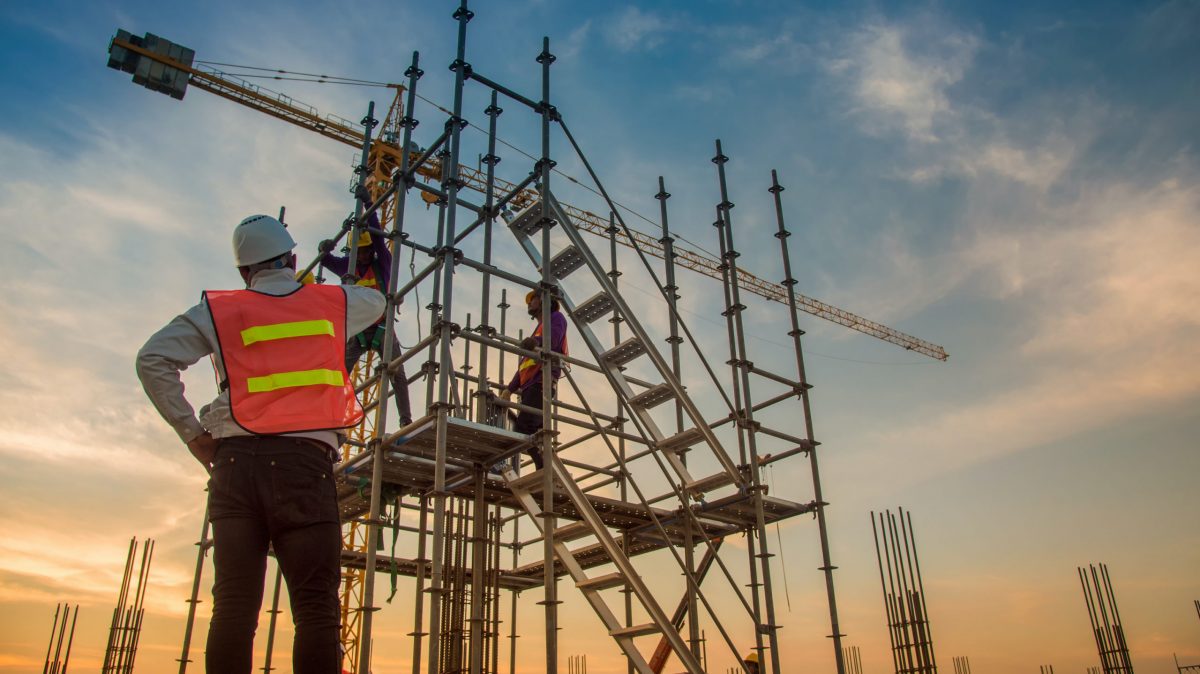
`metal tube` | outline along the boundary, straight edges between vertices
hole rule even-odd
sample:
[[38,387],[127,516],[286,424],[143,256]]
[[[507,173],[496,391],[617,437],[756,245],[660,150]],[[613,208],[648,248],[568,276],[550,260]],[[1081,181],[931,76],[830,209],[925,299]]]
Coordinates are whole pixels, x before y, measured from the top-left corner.
[[278,614],[280,613],[279,606],[279,599],[282,577],[281,567],[277,564],[277,572],[275,576],[272,598],[271,608],[268,612],[270,616],[265,652],[264,665],[263,669],[264,673],[269,673],[273,669],[271,665]]
[[73,643],[73,638],[75,631],[76,621],[78,617],[79,605],[76,605],[72,620],[68,642],[61,670],[59,674],[66,674],[68,669],[69,661]]
[[815,445],[811,412],[801,339],[803,333],[798,326],[798,312],[795,289],[796,281],[792,275],[787,239],[790,235],[785,228],[780,194],[784,188],[779,184],[776,171],[772,169],[772,186],[768,190],[774,198],[778,229],[776,236],[780,242],[785,278],[783,284],[786,288],[792,329],[788,334],[792,336],[797,366],[797,378],[801,386],[801,400],[805,421],[806,437],[810,444],[809,458],[814,490],[814,499],[817,505],[816,515],[823,563],[821,569],[824,573],[830,616],[831,632],[838,674],[844,674],[844,662],[841,652],[841,635],[833,579],[833,567],[831,560],[828,529],[824,511],[825,502],[820,481],[820,474]]
[[[43,670],[43,674],[48,674],[51,662],[50,657],[50,652],[54,645],[55,641],[55,633],[58,629],[59,616],[63,609],[62,604],[56,604],[56,611],[53,622],[45,658],[45,664]],[[54,658],[57,660],[57,653]],[[65,615],[63,621],[65,625]]]
[[212,544],[208,541],[208,535],[210,523],[207,506],[204,515],[201,536],[197,544],[198,548],[196,567],[190,599],[186,602],[190,605],[185,623],[185,630],[181,656],[179,660],[180,664],[179,674],[185,674],[189,658],[189,652],[196,611],[196,606],[199,602],[198,597],[204,559],[207,548]]
[[[380,443],[376,442],[370,450],[374,454],[371,485],[370,504],[366,538],[369,543],[366,547],[366,565],[364,571],[358,658],[356,672],[368,668],[371,661],[371,629],[374,610],[374,589],[376,549],[374,542],[380,533],[379,520],[381,507],[383,455]],[[356,222],[351,236],[347,273],[343,278],[344,282],[354,282],[357,278],[358,215],[361,211],[361,199],[356,199]],[[364,186],[372,133],[376,121],[373,116],[375,102],[371,101],[364,122],[364,143],[360,187]],[[375,430],[377,436],[385,430],[389,378],[383,377],[379,384],[376,413]],[[385,333],[382,357],[383,362],[389,362],[393,330],[393,308],[390,298],[385,307]],[[392,276],[389,280],[389,288],[385,289],[385,297],[394,289],[399,266],[399,255],[393,255],[392,266]],[[402,210],[396,219],[402,221],[403,214]]]
[[503,93],[506,96],[530,108],[536,112],[541,112],[546,103],[545,96],[542,103],[537,103],[494,81],[471,70],[469,74],[470,79],[477,81],[495,92]]
[[[488,140],[488,154],[484,160],[487,165],[486,178],[485,208],[486,218],[484,226],[483,255],[484,266],[492,266],[492,242],[494,217],[492,213],[495,184],[495,165],[501,160],[495,153],[496,145],[497,118],[503,111],[497,105],[497,94],[493,91],[489,107],[484,110],[489,119]],[[476,420],[485,423],[489,422],[493,413],[491,402],[494,396],[487,385],[489,372],[489,348],[481,342],[480,355],[480,382],[476,395],[480,401],[476,411]],[[484,271],[482,277],[479,332],[485,334],[491,331],[490,320],[491,273]]]
[[471,607],[469,644],[470,649],[469,660],[470,674],[483,674],[484,636],[484,579],[487,550],[486,525],[486,508],[483,485],[486,473],[480,466],[475,473],[475,481],[476,485],[472,515],[472,535],[471,539],[472,559],[471,590]]
[[[543,547],[544,565],[544,588],[546,663],[546,674],[557,674],[557,577],[555,573],[554,531],[557,525],[554,509],[553,433],[546,426],[550,419],[553,405],[553,384],[551,351],[553,347],[552,306],[550,264],[550,226],[543,226],[541,249],[541,324],[543,328],[543,349],[541,354],[542,410],[543,425],[536,437],[540,444],[544,464],[542,506],[542,513],[545,518]],[[541,121],[541,150],[539,186],[541,198],[540,206],[542,218],[550,218],[550,212],[546,199],[550,189],[551,166],[549,133],[552,109],[550,105],[550,67],[555,58],[549,50],[549,37],[543,37],[543,50],[536,59],[541,65],[542,82]]]
[[[440,624],[441,601],[444,591],[442,574],[443,552],[443,533],[445,524],[446,484],[447,420],[451,380],[448,367],[439,367],[437,399],[433,404],[437,415],[436,454],[433,489],[435,518],[430,591],[434,598],[431,602],[431,627],[428,670],[429,674],[437,674],[437,657],[440,647],[440,635],[437,629]],[[452,115],[447,123],[451,132],[450,152],[443,182],[447,197],[444,236],[439,236],[438,253],[442,262],[442,303],[444,315],[448,318],[452,316],[454,262],[452,249],[444,244],[454,239],[460,181],[458,174],[461,140],[464,75],[464,69],[460,67],[455,69],[455,76]],[[460,0],[459,8],[452,14],[458,23],[457,51],[456,63],[465,63],[467,24],[474,14],[467,9],[467,0]],[[443,320],[440,327],[440,363],[451,362],[452,335],[449,324]]]
[[761,468],[758,461],[757,440],[753,412],[753,406],[748,367],[749,362],[742,313],[745,307],[741,304],[738,277],[737,254],[734,245],[731,211],[734,205],[729,202],[721,143],[717,139],[716,144],[718,174],[722,201],[721,207],[724,223],[724,235],[728,243],[728,261],[731,298],[737,342],[737,371],[740,378],[744,404],[744,421],[747,425],[746,438],[751,464],[749,468],[755,507],[759,550],[758,561],[761,566],[764,599],[767,621],[767,634],[771,650],[771,666],[774,674],[780,674],[780,654],[771,577],[769,545],[762,502],[762,489]]

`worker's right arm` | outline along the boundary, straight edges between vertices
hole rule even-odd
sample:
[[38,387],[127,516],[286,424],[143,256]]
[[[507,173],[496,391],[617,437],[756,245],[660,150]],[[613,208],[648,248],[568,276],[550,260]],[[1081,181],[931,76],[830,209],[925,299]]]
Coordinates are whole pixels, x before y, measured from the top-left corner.
[[353,285],[343,285],[342,287],[346,293],[347,326],[346,327],[346,335],[356,335],[375,323],[382,315],[386,307],[386,299],[382,293],[370,287]]
[[214,351],[215,333],[210,340],[206,333],[211,331],[211,320],[206,306],[201,303],[174,319],[151,337],[139,351],[136,360],[136,371],[145,391],[154,406],[185,443],[190,443],[206,432],[196,417],[194,410],[185,397],[180,372]]

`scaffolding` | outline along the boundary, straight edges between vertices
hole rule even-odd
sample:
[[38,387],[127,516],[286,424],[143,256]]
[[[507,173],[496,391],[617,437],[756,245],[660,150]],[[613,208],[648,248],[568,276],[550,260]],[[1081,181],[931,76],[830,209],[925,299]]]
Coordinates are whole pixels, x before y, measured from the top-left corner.
[[[659,674],[672,656],[690,674],[706,671],[705,622],[737,662],[751,636],[764,672],[780,674],[779,619],[775,608],[768,526],[805,513],[816,520],[836,672],[847,672],[836,604],[829,541],[799,322],[804,306],[794,287],[780,181],[772,170],[770,186],[783,276],[781,298],[789,317],[788,344],[795,370],[787,374],[754,366],[743,292],[759,294],[741,268],[722,143],[715,142],[715,221],[725,372],[713,365],[679,309],[678,257],[668,222],[668,191],[658,178],[662,238],[648,248],[626,223],[551,98],[552,55],[547,37],[539,54],[541,93],[529,98],[483,75],[465,59],[471,12],[463,0],[458,7],[453,107],[432,144],[414,151],[414,102],[423,71],[414,51],[402,91],[382,120],[383,144],[372,141],[378,121],[372,104],[366,115],[356,185],[371,195],[337,232],[354,260],[360,232],[386,237],[393,251],[380,355],[368,350],[353,374],[367,417],[349,436],[337,467],[339,507],[346,525],[343,558],[343,636],[349,672],[370,672],[379,576],[413,579],[412,672],[501,672],[500,643],[509,640],[507,672],[516,671],[518,598],[526,591],[541,589],[546,672],[559,671],[560,579],[566,576],[627,660],[629,672]],[[558,200],[551,140],[556,127],[609,210],[607,265],[583,237],[596,223]],[[575,354],[528,346],[507,334],[508,290],[541,296],[541,323],[548,326],[556,303],[570,320]],[[500,100],[533,114],[541,151],[522,180],[511,184],[496,176]],[[470,188],[482,194],[482,204],[464,198],[464,91],[479,85],[489,94],[487,152]],[[409,362],[421,363],[407,384],[424,386],[424,413],[400,428],[388,429],[390,374]],[[536,408],[501,398],[506,365],[521,357],[541,365],[542,401]],[[793,457],[811,474],[812,499],[801,503],[769,494],[763,471]],[[632,248],[658,302],[634,301],[619,286],[617,242]],[[409,313],[429,321],[415,344],[393,354],[398,309],[415,306]],[[412,190],[437,211],[435,235],[410,227]],[[204,526],[180,671],[185,671],[208,529]],[[531,436],[508,430],[507,420],[519,411],[539,414],[547,423]],[[495,246],[505,239],[528,259],[513,269],[494,260]],[[682,588],[650,581],[664,566],[683,577]],[[661,353],[650,320],[664,315],[668,354]],[[722,549],[725,540],[744,535],[745,559]],[[546,467],[535,471],[521,456],[540,448]],[[400,534],[416,557],[396,556]],[[504,594],[508,593],[508,635],[502,634]],[[403,256],[410,256],[410,279],[400,280]],[[416,180],[428,175],[441,176],[437,186]],[[431,288],[432,297],[421,307],[418,293]],[[312,272],[320,256],[299,273]]]

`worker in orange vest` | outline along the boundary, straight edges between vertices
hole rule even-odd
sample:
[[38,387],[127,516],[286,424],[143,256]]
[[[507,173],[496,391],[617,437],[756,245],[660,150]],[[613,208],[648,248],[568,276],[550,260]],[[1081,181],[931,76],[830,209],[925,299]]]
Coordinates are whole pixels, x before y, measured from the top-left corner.
[[[210,475],[208,505],[213,532],[215,577],[212,616],[206,650],[206,667],[209,674],[250,674],[254,633],[262,601],[268,548],[272,547],[288,587],[294,623],[293,671],[299,674],[337,674],[341,669],[338,592],[340,577],[341,529],[333,466],[340,430],[359,423],[363,415],[343,366],[347,337],[373,325],[385,308],[385,297],[371,289],[357,286],[303,285],[295,280],[295,242],[280,221],[267,215],[246,217],[233,231],[234,258],[247,289],[205,292],[202,301],[171,321],[148,340],[137,355],[136,369],[148,397]],[[210,355],[221,383],[219,395],[196,415],[185,397],[179,372]]]
[[[513,378],[501,394],[501,399],[510,400],[513,395],[518,394],[521,405],[540,409],[542,405],[543,391],[540,361],[532,358],[522,357]],[[546,343],[543,335],[541,295],[536,291],[530,291],[525,298],[528,315],[538,322],[532,335],[524,339],[521,346],[527,350],[543,348]],[[567,320],[560,310],[559,300],[551,298],[551,320],[549,340],[550,350],[567,356],[568,350],[566,337]],[[520,410],[513,425],[513,431],[530,435],[543,427],[542,413]],[[552,382],[550,396],[553,400],[556,395],[556,382],[562,376],[561,365],[552,366]],[[528,450],[537,470],[543,467],[543,458],[539,447],[535,446]]]

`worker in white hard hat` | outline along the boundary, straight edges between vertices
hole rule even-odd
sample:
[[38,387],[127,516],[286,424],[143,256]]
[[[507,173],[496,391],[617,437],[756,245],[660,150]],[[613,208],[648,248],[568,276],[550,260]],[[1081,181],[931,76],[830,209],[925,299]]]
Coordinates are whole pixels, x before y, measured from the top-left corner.
[[743,658],[743,668],[746,674],[759,674],[760,669],[759,664],[759,655],[757,651],[752,651]]
[[[385,308],[384,298],[374,290],[357,286],[303,285],[295,280],[295,242],[280,221],[264,214],[246,218],[234,230],[232,252],[246,289],[205,292],[199,303],[178,316],[151,337],[137,354],[136,371],[151,402],[209,473],[208,502],[214,545],[213,609],[206,650],[208,674],[251,674],[254,635],[262,600],[268,547],[272,548],[288,586],[295,629],[292,670],[298,674],[336,674],[340,672],[339,601],[341,529],[332,464],[341,430],[357,423],[363,415],[343,367],[346,338],[374,324]],[[217,398],[200,409],[199,419],[185,396],[179,372],[210,355],[221,384]]]
[[[518,394],[521,405],[538,409],[539,413],[520,409],[513,426],[513,431],[532,435],[543,427],[543,418],[540,412],[543,404],[543,383],[540,360],[523,356],[514,376],[501,395],[502,399],[509,400],[514,394]],[[549,346],[553,352],[568,355],[566,335],[568,324],[557,299],[551,298]],[[545,343],[543,331],[541,294],[537,291],[530,291],[525,298],[528,315],[538,322],[531,337],[526,337],[521,346],[530,351],[544,347]],[[551,399],[556,397],[556,381],[562,376],[562,368],[556,363],[551,369]],[[537,470],[542,468],[543,460],[540,448],[536,444],[528,451]]]
[[[373,288],[381,293],[387,292],[391,273],[392,255],[384,239],[362,230],[357,241],[354,271],[357,285]],[[379,321],[351,337],[347,345],[345,367],[348,372],[352,372],[355,365],[366,351],[371,350],[382,355],[385,333],[384,316]],[[413,421],[406,374],[401,363],[392,374],[390,383],[401,427]],[[333,273],[343,277],[350,270],[349,255],[339,256],[332,253],[334,245],[332,240],[324,240],[319,247],[323,255],[320,260],[321,266]],[[356,194],[364,206],[370,204],[371,198],[365,187],[360,186]],[[398,340],[393,332],[391,353],[396,357],[403,353]],[[379,219],[374,211],[368,217],[368,226],[379,230]]]

